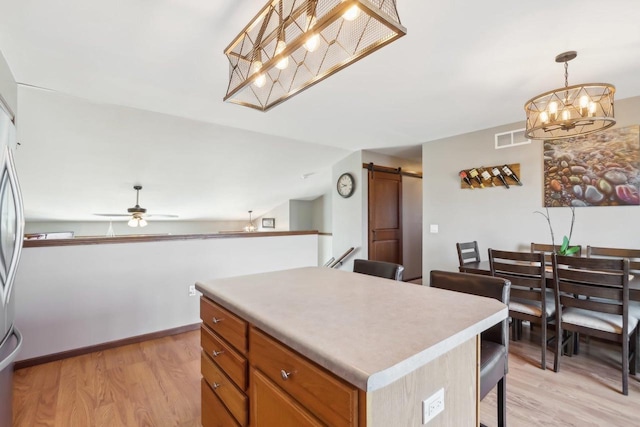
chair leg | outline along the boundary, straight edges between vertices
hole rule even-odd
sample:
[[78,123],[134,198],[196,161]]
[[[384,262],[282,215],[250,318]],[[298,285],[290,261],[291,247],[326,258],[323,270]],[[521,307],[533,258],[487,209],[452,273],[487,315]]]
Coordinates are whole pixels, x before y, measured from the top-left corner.
[[498,423],[498,427],[506,427],[506,376],[505,374],[497,384],[497,407],[498,415],[497,413]]
[[569,342],[567,354],[571,357],[575,354],[577,354],[577,349],[579,338],[579,334],[576,332],[570,332],[569,337]]
[[628,388],[629,366],[629,340],[623,340],[622,347],[622,375],[623,391],[623,395],[628,395]]
[[518,322],[518,340],[522,339],[523,329],[523,322],[524,321],[520,320]]
[[638,351],[640,348],[640,327],[636,327],[635,333],[631,337],[632,342],[631,343],[631,353],[632,357],[630,367],[630,375],[636,375],[637,373],[639,356]]
[[554,358],[554,372],[559,372],[560,362],[560,357],[562,353],[563,349],[563,334],[562,330],[560,326],[556,326],[556,338],[555,340],[556,346]]
[[[544,314],[543,313],[543,318],[541,324],[541,347],[542,351],[541,358],[541,368],[546,371],[546,360],[547,338],[547,333],[546,322],[544,318]],[[533,326],[533,323],[531,323],[531,326]]]

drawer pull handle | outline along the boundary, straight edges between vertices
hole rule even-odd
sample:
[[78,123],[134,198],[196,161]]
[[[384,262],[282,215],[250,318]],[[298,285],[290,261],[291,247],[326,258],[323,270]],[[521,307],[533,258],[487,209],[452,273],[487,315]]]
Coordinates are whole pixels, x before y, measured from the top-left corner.
[[212,351],[212,356],[215,357],[216,357],[224,353],[224,351],[214,351],[216,350]]
[[224,320],[225,319],[213,317],[212,320],[213,323],[216,324]]
[[281,370],[280,373],[283,380],[285,381],[289,379],[291,377],[292,373],[290,372],[284,371],[286,370]]
[[213,389],[215,390],[220,387],[221,384],[214,382],[212,386]]

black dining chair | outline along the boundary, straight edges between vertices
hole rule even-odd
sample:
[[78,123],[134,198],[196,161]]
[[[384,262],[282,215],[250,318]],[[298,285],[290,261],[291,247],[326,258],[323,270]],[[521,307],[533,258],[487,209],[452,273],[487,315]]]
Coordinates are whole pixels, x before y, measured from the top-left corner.
[[[561,249],[561,245],[556,245],[536,243],[531,242],[530,251],[533,253],[540,253],[540,252],[545,254],[545,261],[547,264],[551,264],[551,254],[556,253]],[[582,256],[582,245],[569,245],[572,247],[578,246],[578,251],[572,255],[578,257]]]
[[399,264],[387,262],[360,259],[354,260],[353,272],[360,273],[385,278],[401,281],[403,280],[404,267]]
[[[629,258],[629,273],[634,275],[640,278],[640,249],[615,248],[611,247],[597,247],[588,245],[587,248],[587,257],[592,258]],[[640,301],[636,301],[630,300],[629,305],[629,314],[630,316],[640,320]]]
[[[484,398],[497,385],[497,411],[498,427],[506,427],[506,376],[508,372],[508,318],[481,333],[480,364],[480,399]],[[511,283],[505,279],[483,275],[433,270],[430,274],[430,286],[437,288],[497,299],[505,305],[509,304]]]
[[[459,243],[461,242],[456,243],[456,246],[459,263],[459,272],[466,272],[465,266],[466,268],[469,264],[480,263],[481,259],[477,241],[472,241]],[[483,274],[485,273],[473,271],[476,274]]]
[[555,302],[552,289],[547,290],[546,281],[544,253],[515,252],[489,249],[489,259],[492,276],[508,279],[511,283],[511,296],[509,306],[509,314],[513,321],[512,326],[512,333],[514,341],[520,339],[522,334],[522,321],[528,321],[530,325],[536,324],[540,326],[541,364],[541,369],[546,370],[547,332],[547,327],[553,321],[555,312]]
[[[633,375],[637,373],[638,359],[638,350],[640,339],[639,320],[629,315],[629,259],[580,258],[568,256],[560,256],[553,254],[552,262],[557,310],[555,320],[557,327],[556,353],[554,363],[554,371],[559,372],[561,352],[565,346],[574,344],[574,334],[578,333],[615,342],[621,344],[622,374],[622,393],[628,396],[628,381],[629,371]],[[559,339],[567,335],[568,339]]]

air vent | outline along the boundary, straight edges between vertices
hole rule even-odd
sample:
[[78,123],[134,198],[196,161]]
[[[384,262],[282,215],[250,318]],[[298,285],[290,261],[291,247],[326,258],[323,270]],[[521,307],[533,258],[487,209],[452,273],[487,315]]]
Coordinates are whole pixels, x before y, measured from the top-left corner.
[[525,137],[525,129],[521,129],[512,131],[499,133],[495,133],[495,149],[499,149],[512,147],[531,143],[531,141]]

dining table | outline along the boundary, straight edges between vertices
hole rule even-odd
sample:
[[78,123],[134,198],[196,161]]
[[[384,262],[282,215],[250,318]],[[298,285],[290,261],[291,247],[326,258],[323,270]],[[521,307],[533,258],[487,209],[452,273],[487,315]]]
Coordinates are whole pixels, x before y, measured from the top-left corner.
[[[477,274],[490,275],[491,273],[490,263],[487,259],[486,261],[473,262],[467,263],[459,267],[459,271],[462,272]],[[629,285],[629,299],[635,301],[640,301],[640,275],[634,274],[630,276]],[[546,275],[547,287],[549,288],[553,288],[553,273],[547,269]]]

